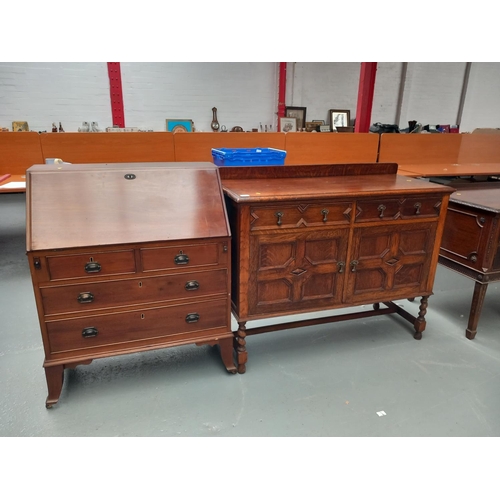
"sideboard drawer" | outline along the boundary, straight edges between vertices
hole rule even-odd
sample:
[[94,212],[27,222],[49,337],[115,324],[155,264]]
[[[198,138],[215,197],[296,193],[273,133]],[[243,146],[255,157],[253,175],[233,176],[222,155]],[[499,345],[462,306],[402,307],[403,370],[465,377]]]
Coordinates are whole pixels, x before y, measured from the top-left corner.
[[201,266],[218,265],[220,258],[219,245],[207,243],[199,245],[182,245],[165,247],[149,248],[140,249],[143,271],[153,271],[169,269],[183,269]]
[[47,257],[48,267],[51,280],[55,280],[72,278],[91,277],[106,275],[112,275],[130,273],[134,273],[136,270],[134,254],[133,250],[120,251],[101,253],[100,252],[80,254],[53,256]]
[[89,348],[172,336],[178,334],[200,331],[216,328],[228,328],[227,297],[217,300],[147,309],[130,312],[109,314],[46,322],[51,352],[56,353],[79,350]]
[[216,269],[216,270],[175,274],[153,277],[137,278],[125,280],[102,281],[87,282],[79,284],[52,286],[40,288],[45,315],[89,311],[106,308],[179,299],[189,300],[198,297],[227,293],[228,287],[228,274],[226,269]]
[[401,214],[403,219],[429,217],[438,217],[440,213],[442,202],[442,197],[416,197],[414,198],[406,198],[403,203],[401,209]]
[[356,214],[355,218],[356,222],[363,222],[399,219],[401,215],[401,199],[394,199],[382,198],[377,200],[370,199],[366,200],[358,200]]
[[356,221],[359,222],[404,219],[415,219],[433,217],[438,217],[440,213],[442,198],[437,196],[429,197],[412,197],[396,199],[391,199],[383,198],[376,200],[357,200]]
[[252,230],[259,229],[267,229],[305,227],[311,227],[335,225],[341,224],[346,225],[350,223],[352,208],[352,202],[345,202],[333,203],[330,201],[325,203],[281,204],[274,206],[250,207],[251,218],[250,222]]

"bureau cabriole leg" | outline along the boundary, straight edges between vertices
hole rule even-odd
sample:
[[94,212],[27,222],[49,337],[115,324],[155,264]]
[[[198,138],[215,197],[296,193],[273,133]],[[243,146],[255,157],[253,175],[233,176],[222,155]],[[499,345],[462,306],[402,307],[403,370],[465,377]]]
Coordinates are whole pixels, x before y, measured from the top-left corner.
[[485,297],[488,285],[487,283],[482,283],[476,282],[474,290],[469,318],[468,322],[468,326],[466,330],[466,337],[471,340],[475,338],[477,331],[477,327],[479,320]]
[[238,373],[242,374],[246,372],[246,366],[245,366],[248,357],[246,349],[246,321],[244,322],[238,322],[238,329],[236,333],[236,339],[235,337],[237,359],[238,369]]
[[48,396],[46,400],[46,408],[50,408],[58,402],[61,392],[63,384],[64,376],[64,365],[59,365],[55,366],[45,367],[45,371],[47,384],[48,388]]
[[414,339],[419,340],[422,338],[422,333],[425,329],[426,325],[426,322],[424,318],[427,311],[428,301],[428,296],[423,296],[421,299],[419,309],[419,313],[414,323],[415,332]]
[[233,338],[226,338],[228,339],[223,339],[219,341],[220,352],[222,360],[228,372],[234,374],[238,371],[234,361],[234,357]]

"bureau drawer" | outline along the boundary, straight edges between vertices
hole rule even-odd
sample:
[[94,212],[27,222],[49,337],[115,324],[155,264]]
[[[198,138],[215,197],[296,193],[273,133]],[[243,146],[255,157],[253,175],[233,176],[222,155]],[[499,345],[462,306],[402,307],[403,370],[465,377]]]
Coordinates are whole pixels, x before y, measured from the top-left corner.
[[344,224],[345,225],[349,224],[352,210],[352,203],[346,202],[333,203],[331,202],[323,203],[305,204],[282,204],[270,206],[255,206],[251,207],[250,212],[251,218],[250,222],[252,230],[261,229],[292,228],[304,226],[305,227],[312,227]]
[[220,261],[219,243],[209,243],[197,245],[182,245],[152,248],[144,248],[140,250],[141,254],[142,266],[143,271],[153,271],[173,269],[183,269],[201,266],[219,265]]
[[358,200],[355,218],[357,222],[362,222],[386,220],[409,219],[415,219],[433,217],[439,216],[442,198],[435,196],[430,197],[415,197],[399,199],[394,199],[383,198],[376,200]]
[[45,315],[89,311],[98,309],[178,299],[191,299],[210,295],[227,293],[228,287],[227,269],[218,269],[209,271],[184,273],[161,276],[97,282],[88,282],[81,284],[44,287],[40,289],[44,311]]
[[69,255],[51,256],[47,257],[50,279],[55,280],[71,278],[92,277],[104,275],[110,275],[132,273],[136,271],[134,254],[134,250],[121,251],[101,253],[100,252]]
[[133,312],[117,313],[95,316],[89,316],[73,319],[46,322],[51,352],[56,353],[79,350],[102,346],[109,346],[151,339],[161,340],[162,338],[217,328],[229,328],[228,321],[228,298],[218,300],[138,310]]

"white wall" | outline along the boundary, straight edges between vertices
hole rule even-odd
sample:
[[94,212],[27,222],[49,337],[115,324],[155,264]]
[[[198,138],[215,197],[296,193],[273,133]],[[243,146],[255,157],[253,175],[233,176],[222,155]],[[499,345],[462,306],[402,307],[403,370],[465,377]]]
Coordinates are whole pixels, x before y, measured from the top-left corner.
[[95,121],[102,125],[110,126],[112,121],[109,81],[106,63],[26,63],[8,63],[0,62],[0,127],[12,128],[12,121],[27,121],[30,129],[37,131],[51,130],[52,122],[61,123],[66,131],[77,131],[83,121]]
[[[271,62],[199,63],[126,62],[121,64],[126,126],[158,131],[166,129],[165,120],[169,118],[187,118],[193,120],[197,130],[209,131],[213,106],[217,107],[219,123],[229,129],[238,124],[246,130],[267,124],[276,129],[279,64]],[[112,125],[109,80],[106,62],[54,63],[14,63],[0,62],[0,126],[11,129],[12,121],[28,121],[31,130],[51,130],[51,123],[61,121],[66,131],[76,131],[83,121],[97,121],[101,129]],[[292,62],[287,65],[287,106],[307,106],[307,121],[319,119],[328,120],[328,109],[350,109],[352,121],[356,115],[360,68],[360,62]],[[408,126],[408,120],[416,120],[424,124],[455,124],[458,114],[466,64],[461,62],[410,62],[407,66],[399,125],[403,128]],[[471,131],[477,127],[500,127],[500,62],[473,62],[471,68],[460,131]],[[395,123],[398,111],[399,93],[402,82],[403,62],[383,62],[378,64],[371,122]]]
[[218,122],[229,130],[234,126],[241,126],[245,130],[259,127],[260,123],[270,125],[276,130],[276,116],[278,92],[278,67],[276,63],[205,63],[147,63],[121,63],[123,94],[126,125],[155,130],[166,130],[166,119],[193,119],[197,131],[211,131],[212,108],[216,106]]

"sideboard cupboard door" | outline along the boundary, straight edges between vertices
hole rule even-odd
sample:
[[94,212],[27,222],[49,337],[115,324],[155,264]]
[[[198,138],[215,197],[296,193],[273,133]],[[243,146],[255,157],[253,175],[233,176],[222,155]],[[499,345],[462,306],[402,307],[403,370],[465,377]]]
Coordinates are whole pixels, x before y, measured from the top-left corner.
[[382,301],[391,297],[410,298],[427,291],[429,287],[428,279],[434,248],[437,227],[437,223],[415,223],[359,228],[354,230],[352,249],[347,264],[347,270],[348,280],[346,294],[346,303],[362,303]]
[[290,231],[267,234],[252,234],[250,246],[250,267],[255,273],[255,279],[251,280],[249,286],[249,314],[257,314],[279,312],[291,312],[302,310],[306,307],[312,309],[328,308],[341,302],[345,271],[345,263],[349,230],[344,228],[335,230],[311,231]]

